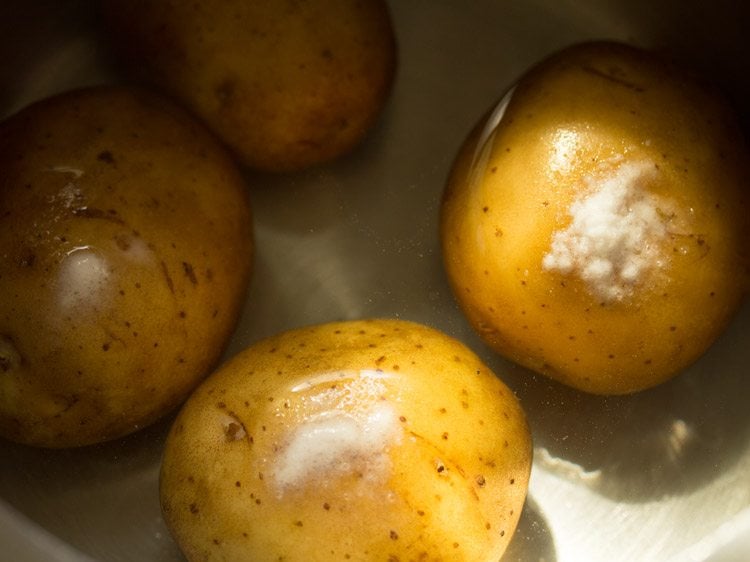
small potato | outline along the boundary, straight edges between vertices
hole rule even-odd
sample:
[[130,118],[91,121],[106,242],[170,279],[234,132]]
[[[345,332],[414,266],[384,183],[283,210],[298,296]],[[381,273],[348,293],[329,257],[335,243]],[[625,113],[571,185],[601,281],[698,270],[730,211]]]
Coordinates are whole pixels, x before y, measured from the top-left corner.
[[749,159],[745,142],[732,114],[715,91],[647,52],[617,43],[588,43],[562,50],[530,71],[480,123],[460,151],[447,184],[442,205],[441,232],[445,267],[457,298],[475,329],[495,350],[525,366],[586,392],[609,394],[631,393],[665,381],[699,358],[724,329],[739,306],[748,286]]
[[115,48],[128,73],[178,99],[209,125],[248,167],[269,171],[288,171],[304,168],[336,158],[354,148],[375,123],[387,99],[395,73],[396,48],[390,15],[385,0],[206,0],[183,2],[164,0],[106,0],[104,9]]
[[189,560],[332,562],[336,560],[437,560],[497,562],[511,539],[525,501],[531,464],[531,441],[524,414],[512,392],[462,343],[425,326],[399,320],[369,320],[334,323],[297,329],[260,341],[235,357],[207,379],[189,399],[175,421],[165,447],[159,490],[166,523]]
[[252,247],[250,211],[244,182],[224,148],[198,122],[173,105],[142,91],[100,87],[66,93],[35,103],[0,124],[0,303],[0,436],[23,443],[48,447],[79,446],[113,439],[142,427],[177,406],[217,362],[236,322],[248,283]]

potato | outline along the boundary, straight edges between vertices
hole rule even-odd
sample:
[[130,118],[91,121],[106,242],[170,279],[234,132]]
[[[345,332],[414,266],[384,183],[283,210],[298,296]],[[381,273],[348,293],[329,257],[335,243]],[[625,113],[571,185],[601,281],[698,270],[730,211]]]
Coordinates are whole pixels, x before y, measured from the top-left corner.
[[193,117],[146,92],[113,87],[96,87],[62,94],[33,104],[0,124],[0,168],[3,174],[0,195],[0,436],[23,443],[49,447],[79,446],[116,438],[144,426],[178,405],[217,362],[238,317],[251,270],[252,230],[247,191],[234,163],[225,150]]
[[459,304],[478,333],[500,354],[570,386],[596,394],[625,394],[652,387],[674,376],[701,356],[729,323],[748,287],[748,150],[734,117],[717,91],[647,51],[617,43],[595,42],[572,46],[548,58],[525,74],[489,115],[482,119],[460,150],[445,188],[440,227],[445,268]]
[[205,0],[194,2],[173,2],[166,0],[107,0],[105,11],[116,53],[129,73],[173,96],[202,118],[235,152],[246,166],[273,172],[297,170],[337,158],[357,146],[376,121],[388,97],[395,72],[396,48],[390,13],[384,0],[306,0]]
[[260,341],[236,356],[207,379],[184,405],[167,439],[160,479],[161,500],[165,521],[189,560],[317,561],[350,560],[440,560],[497,562],[510,540],[524,504],[530,471],[531,441],[524,414],[511,391],[463,344],[433,329],[403,320],[360,320],[300,328]]

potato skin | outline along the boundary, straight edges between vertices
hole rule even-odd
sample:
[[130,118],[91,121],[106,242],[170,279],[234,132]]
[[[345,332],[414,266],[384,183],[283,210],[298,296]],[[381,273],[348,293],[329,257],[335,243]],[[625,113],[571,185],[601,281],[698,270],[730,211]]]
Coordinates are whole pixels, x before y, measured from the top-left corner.
[[238,318],[250,274],[252,246],[251,214],[244,182],[226,151],[204,127],[175,105],[144,91],[113,87],[97,87],[65,93],[33,104],[0,124],[0,168],[3,172],[0,205],[0,436],[23,443],[53,448],[85,445],[120,437],[150,423],[178,405],[217,362]]
[[[670,378],[696,360],[722,332],[741,303],[748,286],[748,151],[732,112],[712,88],[645,51],[615,43],[597,42],[573,46],[553,55],[525,74],[508,96],[505,114],[484,116],[460,150],[448,180],[441,209],[441,235],[445,268],[458,301],[474,328],[497,352],[531,369],[582,390],[600,394],[625,394],[651,387]],[[652,201],[661,236],[646,236],[634,254],[652,252],[657,264],[642,271],[634,284],[622,285],[623,298],[603,299],[576,273],[542,266],[556,234],[571,226],[573,205],[588,191],[590,178],[611,178],[626,165],[647,166],[635,191]]]
[[[524,505],[531,463],[531,439],[523,411],[511,391],[464,345],[433,329],[406,321],[380,319],[331,323],[296,329],[258,342],[230,360],[200,386],[183,407],[167,439],[160,480],[160,492],[165,521],[189,560],[323,561],[346,560],[424,560],[497,561],[510,540]],[[373,435],[388,435],[383,444],[364,450],[345,448],[328,465],[316,455],[316,440],[326,438],[326,431],[311,432],[318,422],[351,446],[350,424],[364,420],[372,425],[356,435],[357,440],[374,441]],[[287,462],[297,438],[308,430],[310,451]],[[289,469],[300,471],[296,479],[280,478]],[[324,443],[323,454],[341,445]]]
[[252,168],[275,172],[297,170],[328,161],[352,150],[372,127],[383,108],[391,88],[396,68],[396,44],[389,11],[384,0],[258,0],[203,0],[196,2],[171,2],[167,0],[107,0],[104,10],[115,48],[129,73],[178,99],[202,119],[234,150],[241,161]]

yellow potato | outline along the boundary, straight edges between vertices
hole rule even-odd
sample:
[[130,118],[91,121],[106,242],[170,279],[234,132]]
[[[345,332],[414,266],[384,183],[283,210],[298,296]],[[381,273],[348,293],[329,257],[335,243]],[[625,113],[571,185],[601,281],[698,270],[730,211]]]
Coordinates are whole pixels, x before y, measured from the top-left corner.
[[130,73],[172,95],[201,117],[236,153],[244,164],[261,170],[286,171],[304,168],[335,158],[352,150],[372,127],[386,102],[396,68],[396,47],[389,11],[384,0],[308,0],[207,0],[184,2],[161,0],[107,0],[105,11],[117,53]]
[[563,50],[531,69],[476,128],[460,150],[447,184],[442,205],[441,234],[446,271],[457,298],[474,328],[495,350],[525,366],[584,391],[607,394],[631,393],[665,381],[695,361],[721,333],[739,306],[748,286],[748,151],[733,115],[714,90],[645,51],[614,43],[586,43]]
[[249,277],[252,242],[251,219],[244,182],[226,151],[202,126],[173,105],[142,91],[101,87],[68,92],[33,104],[0,124],[0,167],[3,177],[0,200],[0,436],[19,442],[48,447],[78,446],[113,439],[143,427],[180,403],[217,362],[238,317]]
[[531,462],[531,441],[524,414],[511,391],[463,344],[431,328],[399,320],[366,320],[325,324],[293,330],[256,343],[208,378],[184,405],[168,437],[161,470],[160,491],[165,521],[189,560],[317,561],[348,560],[437,560],[497,562],[510,541],[525,501]]

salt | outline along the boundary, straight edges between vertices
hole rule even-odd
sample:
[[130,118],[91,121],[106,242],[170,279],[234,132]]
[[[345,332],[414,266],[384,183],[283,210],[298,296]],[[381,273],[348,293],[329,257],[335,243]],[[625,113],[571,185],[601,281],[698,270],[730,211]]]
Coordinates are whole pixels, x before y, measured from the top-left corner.
[[663,263],[658,244],[667,234],[666,227],[659,214],[660,200],[644,189],[644,183],[656,174],[655,166],[645,161],[627,162],[616,159],[604,163],[601,170],[607,172],[591,174],[583,178],[584,194],[573,202],[568,210],[571,220],[567,228],[553,232],[550,249],[542,258],[542,269],[580,277],[595,295],[605,301],[621,300],[629,296],[647,271]]

